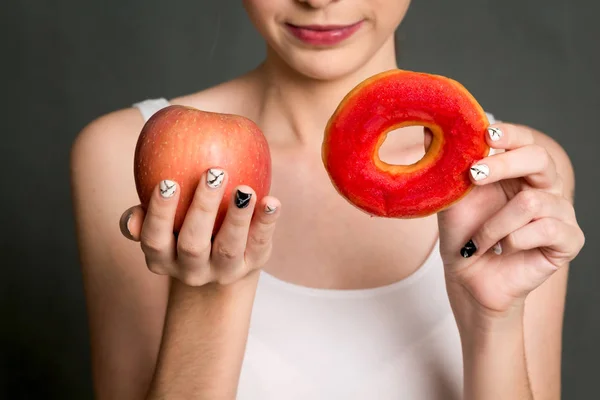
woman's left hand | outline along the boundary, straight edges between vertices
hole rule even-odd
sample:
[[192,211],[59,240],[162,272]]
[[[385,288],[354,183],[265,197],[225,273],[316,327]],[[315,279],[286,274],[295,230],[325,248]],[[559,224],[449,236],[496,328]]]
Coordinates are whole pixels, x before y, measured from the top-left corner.
[[487,316],[503,315],[516,305],[523,304],[526,296],[540,285],[556,271],[570,262],[578,254],[584,243],[584,235],[577,222],[572,202],[563,193],[563,184],[552,156],[545,148],[535,143],[534,132],[527,128],[510,124],[495,124],[490,127],[487,137],[488,144],[495,149],[503,149],[507,151],[486,157],[471,167],[471,178],[475,186],[464,198],[446,210],[438,213],[441,255],[444,261],[447,287],[454,308],[464,308],[467,302],[470,309]]

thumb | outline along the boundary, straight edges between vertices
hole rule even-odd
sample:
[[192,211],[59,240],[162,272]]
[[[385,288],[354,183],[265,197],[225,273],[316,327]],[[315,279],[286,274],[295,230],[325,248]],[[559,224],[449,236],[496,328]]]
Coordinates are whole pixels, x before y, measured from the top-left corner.
[[145,212],[141,205],[136,206],[132,207],[125,211],[120,218],[119,223],[120,230],[123,235],[128,239],[135,241],[139,241],[144,218],[145,216]]
[[427,152],[432,142],[433,136],[431,131],[429,128],[425,127],[424,130],[424,148],[425,152]]

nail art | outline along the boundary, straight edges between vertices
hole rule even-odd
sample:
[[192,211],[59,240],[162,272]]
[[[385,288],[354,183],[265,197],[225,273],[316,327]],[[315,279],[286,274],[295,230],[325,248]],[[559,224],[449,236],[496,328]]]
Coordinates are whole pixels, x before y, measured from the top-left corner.
[[492,248],[493,252],[497,255],[501,255],[503,250],[502,251],[502,246],[500,242],[497,242]]
[[221,169],[212,168],[207,171],[207,186],[214,189],[219,188],[222,184],[224,180],[225,173]]
[[163,198],[168,198],[172,197],[175,193],[176,189],[176,183],[170,180],[164,180],[160,182],[160,193]]
[[245,208],[249,205],[252,195],[251,193],[245,193],[237,189],[235,199],[235,203],[236,207],[241,209]]
[[471,257],[477,250],[476,246],[472,240],[469,240],[460,251],[462,257],[467,258]]
[[264,210],[266,214],[272,214],[276,212],[277,211],[277,207],[276,206],[272,206],[268,204],[266,204]]
[[488,129],[488,133],[492,141],[496,141],[500,140],[503,135],[503,133],[499,128],[493,127],[489,127]]
[[488,177],[490,172],[489,167],[485,164],[475,164],[470,168],[470,172],[472,176],[475,181],[479,181],[484,179]]

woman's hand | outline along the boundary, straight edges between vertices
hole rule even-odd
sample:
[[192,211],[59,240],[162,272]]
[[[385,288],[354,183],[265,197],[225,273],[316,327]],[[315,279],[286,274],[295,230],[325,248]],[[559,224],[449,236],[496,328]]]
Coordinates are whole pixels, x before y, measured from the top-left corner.
[[496,124],[489,128],[488,143],[492,148],[507,150],[501,153],[488,156],[471,167],[471,176],[476,187],[463,199],[453,206],[438,214],[440,231],[440,245],[445,267],[447,286],[455,311],[460,313],[465,304],[486,316],[505,315],[514,305],[523,304],[525,297],[553,274],[556,270],[569,263],[578,254],[584,243],[584,236],[577,222],[572,202],[564,196],[562,182],[553,159],[545,148],[535,144],[533,132],[526,128],[508,124]]
[[212,168],[203,173],[181,229],[176,238],[173,232],[173,226],[179,195],[178,184],[172,181],[162,181],[155,189],[146,212],[139,206],[135,206],[124,213],[120,221],[121,232],[129,239],[140,242],[149,270],[157,274],[171,276],[190,286],[200,286],[212,282],[227,284],[237,281],[245,276],[251,271],[262,268],[270,256],[272,245],[272,239],[276,221],[279,215],[280,205],[278,200],[269,196],[261,199],[258,206],[255,192],[249,186],[240,186],[235,189],[222,226],[212,239],[212,232],[227,180],[226,171]]

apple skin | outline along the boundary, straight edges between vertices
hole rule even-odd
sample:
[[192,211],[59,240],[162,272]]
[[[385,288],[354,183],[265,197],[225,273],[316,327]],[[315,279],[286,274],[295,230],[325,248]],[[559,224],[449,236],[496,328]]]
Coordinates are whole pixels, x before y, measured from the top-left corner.
[[[391,218],[417,218],[431,215],[447,208],[465,196],[474,187],[469,177],[469,170],[472,164],[488,155],[490,149],[485,139],[489,122],[483,109],[472,95],[457,81],[438,75],[396,69],[377,74],[361,82],[344,97],[328,122],[322,145],[322,159],[333,185],[340,195],[357,208],[372,216]],[[432,142],[425,156],[416,163],[409,165],[391,165],[382,161],[377,154],[389,131],[403,127],[416,125],[428,127],[433,135]]]
[[171,105],[156,112],[144,125],[138,138],[134,155],[134,176],[136,188],[142,207],[146,210],[153,192],[161,180],[167,179],[178,182],[180,193],[173,229],[176,234],[180,231],[187,211],[192,201],[201,176],[208,168],[218,168],[226,171],[227,179],[224,194],[213,229],[213,235],[220,228],[233,195],[233,190],[239,185],[251,186],[259,200],[269,194],[271,183],[271,156],[267,141],[259,127],[249,119],[238,115],[210,112],[182,105]]

